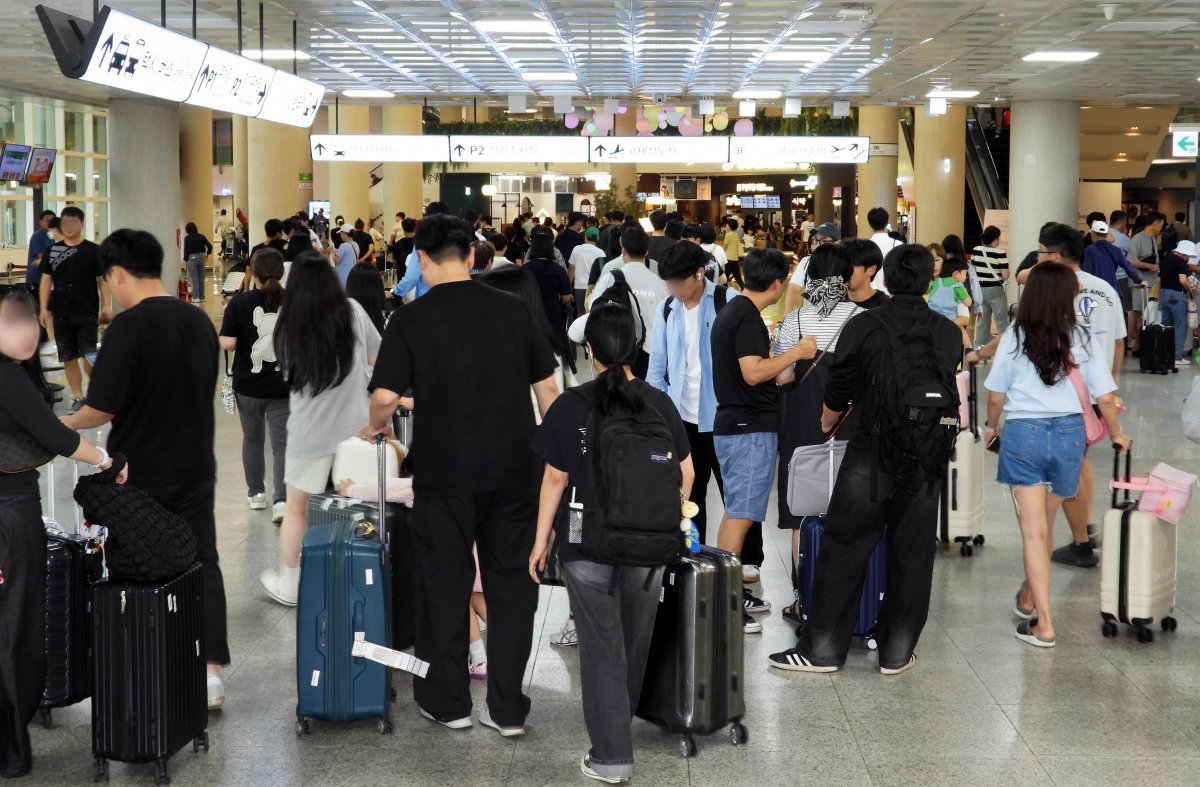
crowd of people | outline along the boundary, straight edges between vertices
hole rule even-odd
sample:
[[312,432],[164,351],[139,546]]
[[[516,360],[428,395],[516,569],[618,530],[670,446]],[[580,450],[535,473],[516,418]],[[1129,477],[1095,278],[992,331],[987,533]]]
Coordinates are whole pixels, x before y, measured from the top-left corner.
[[[0,290],[0,434],[24,427],[49,451],[102,469],[118,451],[128,460],[125,477],[192,526],[203,571],[209,706],[221,708],[229,650],[213,508],[215,481],[213,397],[223,350],[242,431],[242,457],[248,507],[270,512],[280,526],[278,566],[260,577],[269,599],[295,606],[309,498],[347,485],[330,474],[340,442],[389,434],[398,407],[415,411],[411,494],[416,580],[415,655],[431,666],[412,686],[421,715],[452,729],[472,726],[471,677],[487,679],[487,700],[477,719],[503,736],[521,735],[531,707],[522,687],[543,571],[551,554],[562,567],[572,611],[554,643],[579,646],[584,715],[592,744],[580,761],[583,774],[612,784],[633,777],[634,755],[629,722],[642,687],[663,567],[614,565],[563,513],[582,500],[602,511],[589,452],[610,419],[640,417],[672,441],[679,496],[691,502],[700,539],[742,557],[746,583],[759,582],[764,521],[792,531],[793,584],[783,616],[805,624],[795,646],[769,657],[769,666],[790,671],[832,673],[846,662],[867,563],[880,540],[887,539],[887,587],[875,632],[882,675],[911,670],[930,604],[934,525],[953,428],[903,409],[903,385],[949,386],[963,364],[991,361],[985,430],[999,454],[998,482],[1013,489],[1025,551],[1024,574],[1013,606],[1019,639],[1042,649],[1055,645],[1048,560],[1093,567],[1092,482],[1082,420],[1094,404],[1114,444],[1128,451],[1116,394],[1122,359],[1152,277],[1162,320],[1176,329],[1176,358],[1184,354],[1191,273],[1200,273],[1192,240],[1159,243],[1164,217],[1151,213],[1130,240],[1120,210],[1090,222],[1087,235],[1057,222],[1042,227],[1038,250],[1012,274],[1024,289],[1010,325],[1009,264],[997,228],[987,227],[969,258],[958,236],[924,247],[895,238],[884,208],[869,211],[870,237],[844,239],[838,226],[808,219],[796,232],[729,217],[720,228],[656,210],[642,223],[616,210],[599,220],[573,211],[560,226],[525,215],[496,232],[488,216],[456,217],[435,201],[420,220],[398,213],[390,233],[322,213],[269,220],[251,253],[244,288],[227,302],[219,328],[163,287],[164,250],[148,232],[119,229],[98,245],[85,241],[78,208],[40,218],[46,233],[54,220],[62,239],[40,247],[28,284]],[[0,476],[0,521],[10,540],[8,602],[0,612],[0,769],[18,776],[30,767],[26,725],[36,709],[41,629],[42,535],[35,470]],[[787,507],[788,460],[796,447],[822,445],[833,435],[847,447],[828,502],[812,588],[801,588],[800,518]],[[73,398],[60,424],[38,364],[39,324],[52,331]],[[181,258],[200,294],[210,241],[189,224]],[[772,603],[745,589],[741,627],[751,635]],[[1059,507],[1065,509],[1073,542],[1051,553],[1051,529]],[[95,448],[72,432],[112,423],[106,448]],[[724,506],[714,533],[707,499],[713,478]],[[575,375],[581,346],[594,374],[582,386]],[[471,342],[445,329],[471,314]],[[762,311],[782,301],[786,316],[768,327]],[[491,633],[482,644],[477,618],[486,618]],[[267,434],[273,475],[266,479]],[[96,356],[99,325],[108,326]]]

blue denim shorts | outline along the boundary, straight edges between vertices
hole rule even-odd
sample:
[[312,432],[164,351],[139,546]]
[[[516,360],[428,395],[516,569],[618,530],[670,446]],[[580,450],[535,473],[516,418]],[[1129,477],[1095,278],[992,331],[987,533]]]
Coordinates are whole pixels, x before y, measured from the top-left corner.
[[1063,498],[1073,498],[1077,495],[1079,477],[1086,449],[1085,431],[1081,415],[1068,415],[1041,419],[1019,419],[1006,421],[1000,443],[998,482],[1017,487],[1047,486],[1052,495]]
[[724,506],[728,517],[761,522],[766,519],[770,493],[773,486],[777,454],[778,436],[776,432],[755,432],[735,435],[714,435],[714,450],[722,473]]

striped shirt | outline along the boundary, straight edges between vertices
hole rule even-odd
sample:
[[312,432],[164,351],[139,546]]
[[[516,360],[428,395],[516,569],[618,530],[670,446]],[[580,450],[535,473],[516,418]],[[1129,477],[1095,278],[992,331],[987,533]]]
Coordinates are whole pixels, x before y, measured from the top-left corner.
[[836,351],[836,339],[843,326],[850,318],[865,310],[849,301],[838,304],[828,317],[822,318],[816,308],[805,301],[801,307],[788,314],[780,325],[776,333],[774,347],[774,354],[779,355],[789,350],[798,344],[801,338],[812,336],[816,341],[818,353],[825,350]]
[[1006,273],[1010,269],[1005,252],[1001,249],[981,245],[974,248],[971,262],[975,269],[980,286],[985,288],[1004,285],[1004,277],[1002,272]]

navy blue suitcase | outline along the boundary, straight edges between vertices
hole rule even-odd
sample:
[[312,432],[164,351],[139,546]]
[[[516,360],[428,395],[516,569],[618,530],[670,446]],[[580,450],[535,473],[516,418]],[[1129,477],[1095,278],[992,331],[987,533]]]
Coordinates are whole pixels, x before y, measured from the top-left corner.
[[[854,635],[865,639],[869,649],[875,649],[874,632],[886,585],[886,532],[880,539],[870,558],[864,583]],[[800,594],[802,620],[807,622],[817,559],[823,534],[824,520],[818,517],[807,517],[801,528],[802,582]]]

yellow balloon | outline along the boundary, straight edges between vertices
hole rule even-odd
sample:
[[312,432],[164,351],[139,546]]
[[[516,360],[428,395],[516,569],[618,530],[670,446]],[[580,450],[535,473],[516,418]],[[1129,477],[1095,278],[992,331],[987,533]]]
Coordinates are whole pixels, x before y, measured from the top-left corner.
[[654,125],[657,121],[662,108],[655,106],[648,106],[643,108],[643,116]]
[[729,116],[723,112],[713,116],[712,121],[712,126],[719,131],[727,128],[729,121]]

